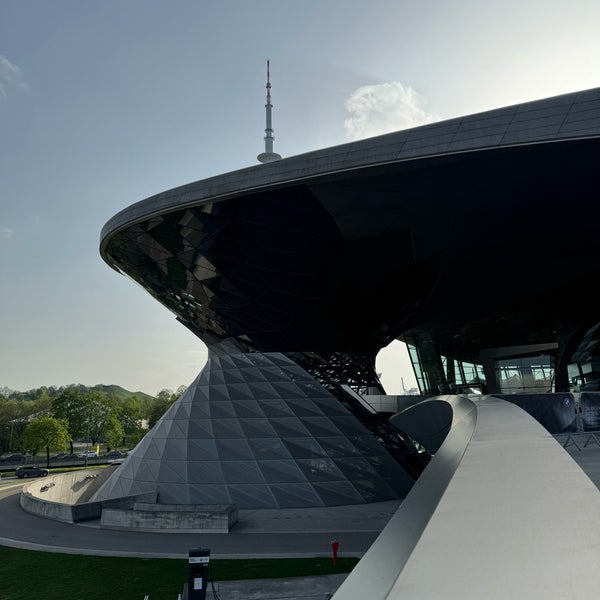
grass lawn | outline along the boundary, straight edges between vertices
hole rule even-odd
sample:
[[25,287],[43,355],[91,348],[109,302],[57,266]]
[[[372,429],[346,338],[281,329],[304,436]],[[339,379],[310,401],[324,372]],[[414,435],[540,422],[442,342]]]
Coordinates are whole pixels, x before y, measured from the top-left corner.
[[[5,600],[30,600],[37,597],[46,600],[70,600],[74,599],[101,600],[112,598],[119,600],[142,600],[148,594],[151,600],[176,600],[188,578],[188,559],[154,559],[119,557],[104,557],[64,554],[33,551],[0,546],[0,599]],[[244,559],[210,560],[210,577],[215,582],[228,580],[321,575],[350,572],[358,561],[358,558],[339,558],[337,566],[333,565],[331,557],[294,559]]]

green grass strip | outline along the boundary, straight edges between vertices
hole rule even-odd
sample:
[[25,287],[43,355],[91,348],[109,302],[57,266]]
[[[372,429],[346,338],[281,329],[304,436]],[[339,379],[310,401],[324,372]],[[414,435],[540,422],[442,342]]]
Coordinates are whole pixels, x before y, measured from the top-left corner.
[[[47,600],[105,600],[113,598],[120,600],[143,600],[145,595],[150,595],[151,600],[176,600],[188,578],[188,558],[174,559],[156,559],[76,555],[34,551],[0,546],[0,599],[5,600],[29,600],[36,598]],[[311,558],[253,559],[214,559],[210,561],[210,577],[214,582],[230,580],[312,576],[350,572],[358,562],[358,558],[338,558],[338,564],[334,566],[331,557]]]

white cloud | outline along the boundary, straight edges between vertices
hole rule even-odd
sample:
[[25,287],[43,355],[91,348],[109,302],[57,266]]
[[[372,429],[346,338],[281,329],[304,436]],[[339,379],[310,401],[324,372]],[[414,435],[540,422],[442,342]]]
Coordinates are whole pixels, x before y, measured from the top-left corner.
[[6,227],[0,226],[0,240],[8,240],[12,238],[15,232],[11,229]]
[[15,87],[28,88],[27,84],[24,79],[20,68],[10,62],[7,58],[0,54],[0,96],[6,96],[9,88],[14,86]]
[[344,122],[347,139],[356,140],[417,126],[439,120],[437,116],[427,113],[423,107],[424,99],[413,89],[398,82],[392,82],[376,85],[362,86],[352,93],[345,103],[345,108],[349,115]]

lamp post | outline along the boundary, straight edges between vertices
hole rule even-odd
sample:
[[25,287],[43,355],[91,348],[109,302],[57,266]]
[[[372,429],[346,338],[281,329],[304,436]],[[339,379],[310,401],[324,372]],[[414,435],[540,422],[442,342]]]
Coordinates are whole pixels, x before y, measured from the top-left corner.
[[91,413],[92,405],[90,400],[90,404],[88,409],[87,430],[86,442],[85,461],[85,467],[83,468],[87,469],[88,465],[89,442],[90,442],[91,420]]

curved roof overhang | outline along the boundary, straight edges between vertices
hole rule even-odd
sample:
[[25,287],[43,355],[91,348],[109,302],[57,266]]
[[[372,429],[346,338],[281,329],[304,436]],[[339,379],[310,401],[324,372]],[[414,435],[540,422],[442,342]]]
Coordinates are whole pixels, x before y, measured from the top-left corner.
[[600,88],[587,90],[511,106],[435,123],[336,146],[234,171],[174,188],[140,201],[119,212],[106,223],[101,232],[99,250],[106,261],[106,244],[112,235],[127,226],[159,214],[227,199],[336,174],[389,164],[529,144],[543,144],[600,136]]
[[[253,232],[237,255],[236,275],[216,290],[226,294],[225,302],[203,304],[201,311],[208,312],[196,320],[165,301],[165,293],[178,295],[169,273],[158,273],[160,280],[141,283],[194,332],[227,331],[231,322],[241,338],[250,330],[263,351],[307,350],[318,332],[333,323],[340,333],[328,339],[332,349],[349,344],[371,351],[413,327],[435,329],[451,348],[455,337],[466,348],[547,342],[557,314],[573,308],[570,281],[552,280],[556,274],[568,273],[574,256],[579,263],[571,273],[579,281],[591,264],[596,275],[596,203],[588,190],[598,183],[595,174],[600,142],[600,88],[509,107],[346,144],[248,168],[174,188],[137,203],[115,215],[101,230],[101,255],[117,271],[130,273],[113,259],[110,242],[127,243],[127,234],[164,220],[162,235],[185,214],[215,206],[237,224],[226,234],[230,244],[254,210],[271,215],[270,231],[277,231],[279,243],[299,260],[308,249],[313,231],[307,226],[300,246],[280,235],[288,226],[290,208],[311,205],[315,211],[305,223],[324,214],[327,233],[338,255],[326,269],[310,270],[331,253],[324,245],[312,261],[303,261],[301,277],[281,295],[278,281],[288,277],[284,264],[263,263],[257,272],[255,257],[245,258],[261,234]],[[499,261],[521,262],[521,256],[534,263],[531,273],[513,265],[513,280],[503,281]],[[306,284],[331,280],[332,273],[337,279],[333,296],[326,290],[302,296]],[[276,293],[270,298],[252,279],[268,270]],[[595,310],[596,298],[590,294],[581,299],[582,315]],[[373,270],[380,256],[403,256],[404,264],[389,262]],[[524,281],[532,291],[526,299],[517,295]],[[531,337],[513,340],[510,335],[518,329]],[[568,211],[577,219],[577,230],[569,228]],[[306,305],[327,306],[322,316]],[[218,304],[219,323],[208,326]],[[297,343],[290,342],[290,327],[298,333]],[[505,322],[500,318],[508,309],[512,318]],[[279,319],[277,332],[267,331]],[[384,302],[371,304],[371,296]],[[216,289],[206,290],[212,298]]]

